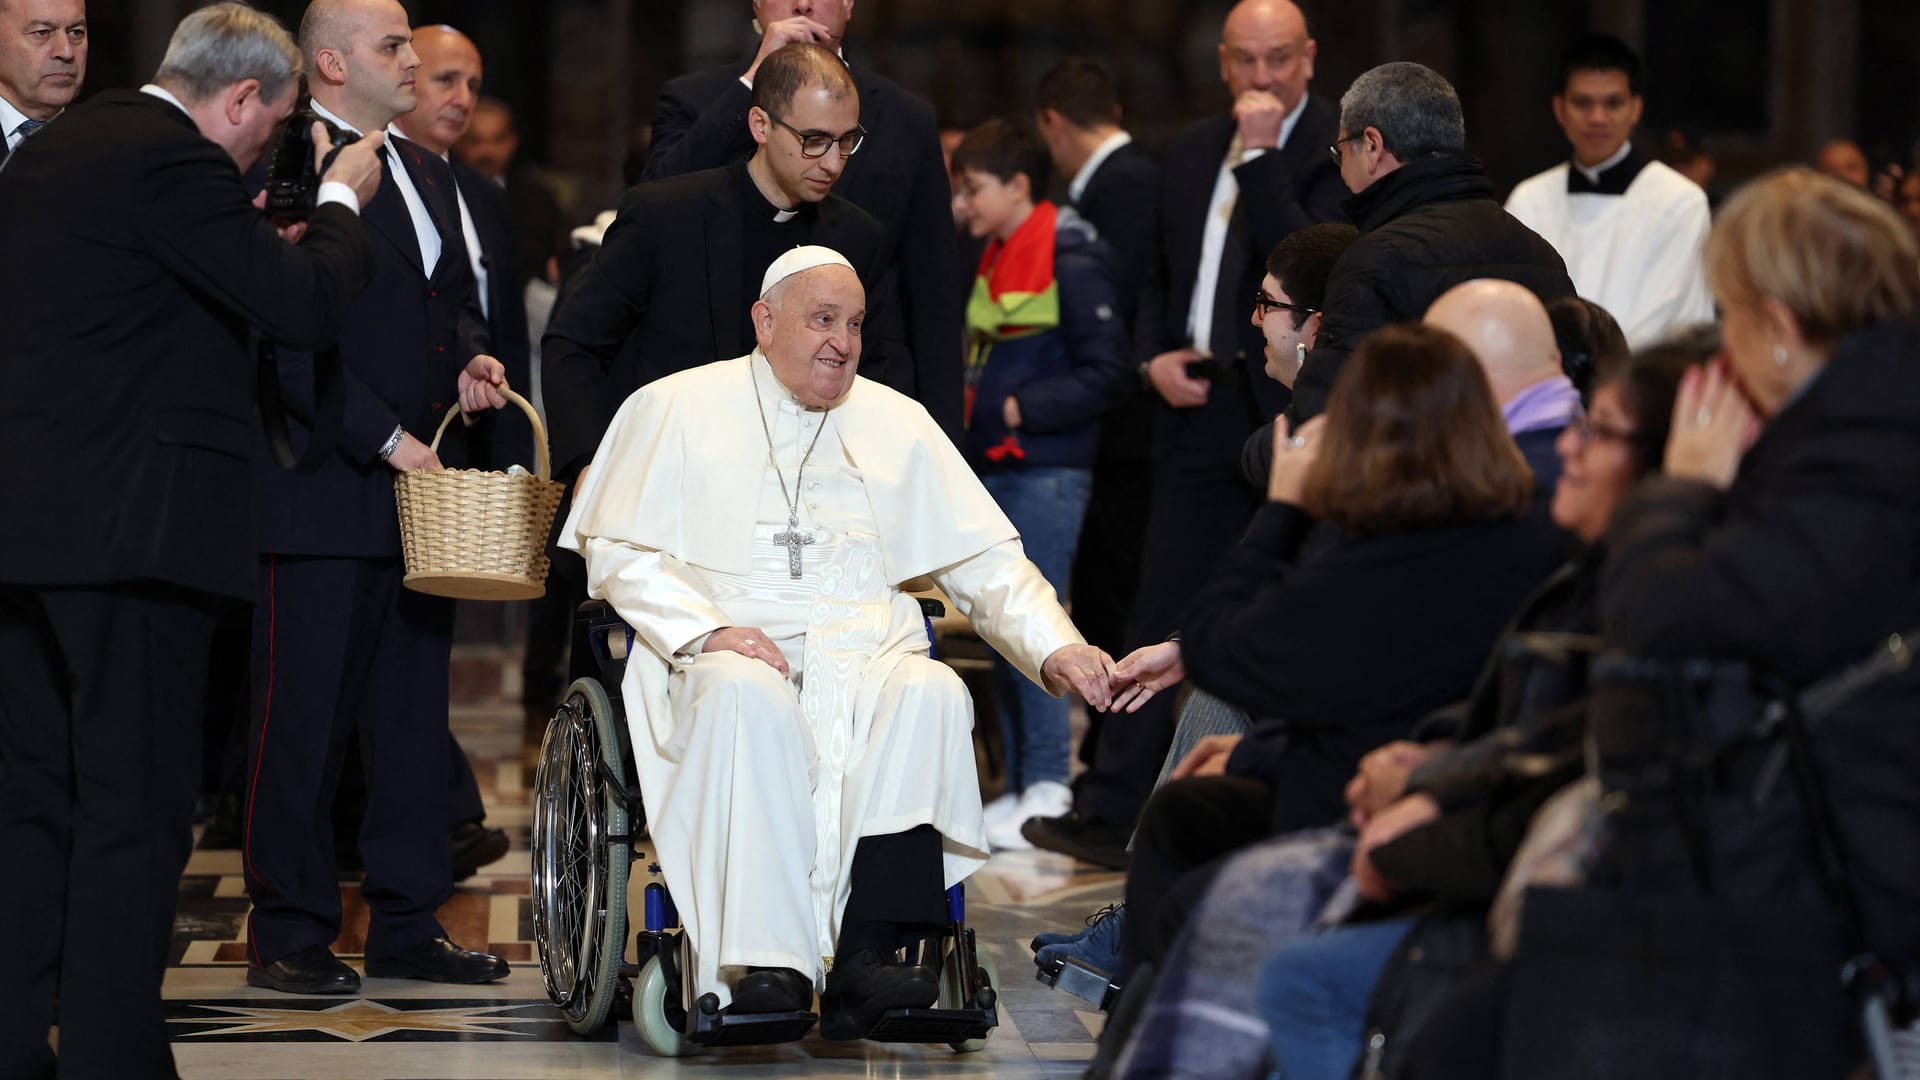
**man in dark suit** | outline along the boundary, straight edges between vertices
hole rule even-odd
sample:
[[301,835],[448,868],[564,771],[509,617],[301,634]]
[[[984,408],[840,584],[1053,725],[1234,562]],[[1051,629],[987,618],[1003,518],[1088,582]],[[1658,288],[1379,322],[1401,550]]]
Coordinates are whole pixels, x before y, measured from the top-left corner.
[[20,142],[61,113],[77,96],[84,81],[88,50],[88,32],[84,0],[5,0],[0,3],[0,168]]
[[[448,162],[453,174],[462,233],[496,356],[505,367],[508,384],[525,391],[531,386],[530,347],[522,277],[519,272],[515,232],[504,190],[474,169],[449,154],[471,121],[484,76],[483,62],[476,45],[466,35],[447,25],[416,27],[412,44],[422,63],[416,75],[416,108],[395,120],[395,126],[410,141]],[[485,810],[471,764],[450,732],[453,777],[450,838],[455,881],[464,880],[479,868],[504,856],[510,845],[503,829],[484,826]],[[486,444],[476,455],[493,469],[504,469],[516,462],[532,470],[536,460],[531,423],[519,409],[508,409],[490,418],[485,430]]]
[[[249,326],[306,349],[326,346],[373,273],[374,252],[355,212],[378,184],[377,140],[345,150],[331,168],[302,243],[290,246],[247,201],[241,178],[295,102],[299,56],[286,32],[268,17],[234,3],[198,10],[178,28],[151,87],[97,95],[27,142],[0,176],[0,233],[15,256],[0,261],[0,294],[14,312],[0,356],[0,455],[16,464],[8,523],[0,532],[0,841],[20,885],[0,892],[0,921],[26,931],[0,955],[0,1076],[174,1077],[160,995],[180,876],[188,856],[211,635],[218,616],[253,597],[255,556],[251,458],[255,449]],[[58,1066],[47,1041],[56,994],[62,1011]]]
[[[367,975],[475,984],[504,977],[505,961],[452,944],[434,913],[452,892],[449,851],[447,718],[452,602],[404,590],[393,490],[394,472],[439,467],[439,456],[415,434],[432,431],[449,407],[474,412],[500,406],[504,367],[489,354],[450,170],[437,157],[390,132],[380,188],[364,209],[378,258],[374,283],[353,307],[340,338],[345,406],[339,450],[309,474],[259,470],[263,554],[254,630],[254,694],[243,859],[253,909],[248,924],[249,983],[289,992],[340,993],[358,989],[360,977],[327,949],[340,931],[341,904],[328,809],[349,740],[358,739],[368,801],[359,839],[370,919],[365,950]],[[417,60],[405,11],[396,0],[314,0],[300,26],[315,113],[343,129],[376,133],[414,105]]]
[[[1135,330],[1143,378],[1160,398],[1154,438],[1155,469],[1140,582],[1129,624],[1129,646],[1159,642],[1180,627],[1187,605],[1219,555],[1238,539],[1259,501],[1240,473],[1240,449],[1249,432],[1287,407],[1287,388],[1263,375],[1263,340],[1248,315],[1263,275],[1265,254],[1299,227],[1339,218],[1346,190],[1325,151],[1339,123],[1333,104],[1307,94],[1316,49],[1300,9],[1288,0],[1244,0],[1229,12],[1218,49],[1221,76],[1234,98],[1232,112],[1196,123],[1169,150],[1161,181],[1159,259],[1152,265]],[[1028,823],[1025,833],[1035,844],[1112,865],[1124,863],[1124,841],[1169,747],[1173,728],[1172,700],[1162,694],[1124,724],[1110,725],[1102,735],[1095,766],[1079,780],[1074,814]]]
[[[878,333],[868,333],[861,372],[918,400],[957,442],[962,428],[962,308],[952,303],[956,251],[948,182],[931,107],[862,65],[848,63],[860,95],[859,120],[870,135],[863,153],[848,162],[838,192],[880,221],[886,231],[885,279],[868,283]],[[647,179],[658,179],[721,166],[745,157],[753,151],[746,122],[757,77],[768,57],[786,44],[810,42],[840,55],[854,0],[752,0],[762,40],[752,59],[678,77],[664,85],[657,107]]]
[[511,107],[499,98],[482,95],[474,105],[466,130],[456,146],[457,157],[504,190],[514,224],[522,287],[534,277],[553,285],[560,284],[561,266],[569,253],[569,222],[550,185],[535,166],[517,161],[519,138]]
[[[1068,200],[1115,252],[1115,274],[1122,323],[1133,333],[1143,282],[1158,245],[1159,167],[1121,126],[1121,110],[1113,78],[1103,67],[1086,59],[1068,58],[1042,76],[1036,88],[1036,126],[1061,177],[1066,178]],[[1124,401],[1104,417],[1092,491],[1075,558],[1070,591],[1076,624],[1091,642],[1117,656],[1124,650],[1126,625],[1137,584],[1151,483],[1151,453],[1154,401],[1144,386],[1134,380]],[[1081,749],[1081,760],[1091,763],[1105,715],[1096,713]]]
[[669,373],[750,352],[755,342],[748,312],[768,264],[794,245],[829,246],[849,259],[865,283],[875,281],[884,260],[884,232],[874,218],[832,192],[844,169],[862,153],[860,95],[844,65],[823,48],[802,44],[778,50],[760,69],[752,106],[740,124],[756,149],[750,160],[632,188],[595,258],[571,280],[558,303],[542,346],[544,391],[551,423],[556,469],[570,475],[592,453],[613,413],[633,390]]

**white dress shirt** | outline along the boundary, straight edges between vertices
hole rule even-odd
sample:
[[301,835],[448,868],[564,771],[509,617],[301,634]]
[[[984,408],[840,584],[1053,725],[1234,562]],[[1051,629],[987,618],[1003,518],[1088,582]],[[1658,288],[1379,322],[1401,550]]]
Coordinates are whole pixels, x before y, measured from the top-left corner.
[[[1267,148],[1245,149],[1240,135],[1236,130],[1220,167],[1208,211],[1198,272],[1188,318],[1188,341],[1201,353],[1211,355],[1212,322],[1225,244],[1239,192],[1233,169],[1267,152]],[[1275,149],[1284,149],[1304,110],[1308,95],[1304,95],[1283,122]]]
[[16,148],[25,137],[24,133],[19,130],[21,124],[29,119],[4,97],[0,95],[0,134],[4,135],[6,147],[9,152]]
[[[427,275],[431,276],[438,263],[441,252],[442,242],[438,229],[413,182],[411,176],[393,145],[394,129],[390,126],[387,135],[387,142],[381,149],[387,155],[395,184],[409,212],[422,256],[422,265]],[[339,127],[353,132],[358,135],[365,133],[332,113],[315,99],[310,105],[318,115]]]
[[1110,136],[1097,147],[1069,182],[1069,200],[1077,205],[1100,166],[1114,153],[1134,141],[1130,134],[1123,130]]
[[[488,293],[488,272],[478,232],[464,193],[460,189],[456,178],[454,190],[460,214],[462,231],[475,281],[475,291],[484,317],[490,319],[490,301]],[[451,165],[449,155],[443,152],[440,157]]]

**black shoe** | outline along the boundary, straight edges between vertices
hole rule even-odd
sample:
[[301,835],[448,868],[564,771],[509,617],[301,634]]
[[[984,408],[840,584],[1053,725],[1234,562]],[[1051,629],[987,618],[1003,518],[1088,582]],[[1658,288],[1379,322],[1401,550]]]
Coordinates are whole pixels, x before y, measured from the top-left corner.
[[1129,837],[1127,830],[1076,810],[1059,817],[1029,819],[1022,827],[1022,836],[1037,847],[1063,854],[1110,869],[1125,870],[1130,862],[1126,847]]
[[214,804],[213,812],[204,829],[198,844],[199,850],[214,850],[237,849],[242,845],[243,829],[240,798],[238,794],[228,793],[220,796]]
[[763,1014],[806,1011],[812,1002],[813,988],[810,980],[794,969],[754,967],[734,985],[729,1012],[735,1014]]
[[836,960],[821,1001],[821,1036],[835,1040],[864,1039],[882,1013],[891,1009],[932,1007],[939,995],[938,972],[922,964],[899,962],[893,954],[874,949],[863,949]]
[[355,994],[361,989],[361,979],[357,973],[323,946],[311,946],[264,966],[250,961],[246,978],[249,985],[295,994]]
[[367,956],[365,965],[367,977],[415,979],[455,984],[478,984],[496,981],[509,975],[509,965],[497,956],[461,948],[442,935],[404,952],[384,957]]
[[502,858],[510,848],[509,838],[503,829],[486,826],[479,822],[470,822],[454,827],[450,836],[453,880],[457,882],[470,878],[477,870]]

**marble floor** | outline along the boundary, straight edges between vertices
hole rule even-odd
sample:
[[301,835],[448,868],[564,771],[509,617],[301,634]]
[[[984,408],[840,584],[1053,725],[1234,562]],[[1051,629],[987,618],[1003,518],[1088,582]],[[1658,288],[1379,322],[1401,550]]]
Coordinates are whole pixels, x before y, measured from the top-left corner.
[[[458,943],[499,953],[515,965],[509,979],[484,987],[462,987],[369,978],[359,997],[303,997],[252,988],[245,984],[245,894],[237,850],[197,849],[181,883],[174,956],[164,987],[180,1074],[192,1080],[312,1080],[349,1077],[417,1080],[708,1076],[769,1077],[802,1076],[1067,1078],[1079,1075],[1103,1019],[1087,1002],[1035,983],[1027,941],[1036,931],[1076,926],[1087,913],[1118,898],[1122,876],[1045,852],[1001,853],[969,883],[969,920],[1000,972],[1000,1025],[982,1052],[961,1055],[940,1046],[834,1043],[812,1036],[796,1045],[718,1050],[679,1060],[655,1058],[627,1022],[611,1026],[591,1040],[573,1036],[546,997],[534,952],[529,908],[528,789],[519,757],[520,721],[517,709],[498,705],[457,705],[452,724],[476,766],[489,807],[489,823],[506,828],[515,846],[508,856],[462,884],[441,912],[441,920]],[[366,917],[356,882],[342,882],[347,925],[334,951],[358,967]]]

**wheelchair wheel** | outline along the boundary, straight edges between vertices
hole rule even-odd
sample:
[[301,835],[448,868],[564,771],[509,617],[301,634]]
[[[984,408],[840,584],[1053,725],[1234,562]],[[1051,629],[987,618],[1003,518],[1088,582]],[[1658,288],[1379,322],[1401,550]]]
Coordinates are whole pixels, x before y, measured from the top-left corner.
[[576,1034],[591,1035],[603,1026],[617,995],[619,969],[624,957],[627,918],[626,899],[631,849],[629,841],[607,839],[627,836],[627,809],[600,778],[603,760],[618,774],[621,766],[615,727],[622,719],[597,680],[580,678],[572,686],[546,733],[534,784],[532,914],[545,988]]
[[689,1055],[697,1049],[674,1023],[668,1012],[669,1002],[677,999],[678,990],[671,985],[659,955],[647,960],[636,978],[633,997],[634,1022],[641,1039],[650,1050],[661,1057],[679,1057]]
[[[976,1003],[963,999],[960,980],[960,965],[964,958],[965,951],[962,943],[956,941],[942,969],[941,990],[935,1007],[939,1009],[962,1009],[974,1007]],[[977,953],[978,964],[986,978],[986,985],[997,988],[999,984],[996,965],[989,955],[981,951]],[[948,1044],[955,1052],[970,1053],[985,1049],[988,1037],[952,1042]]]

